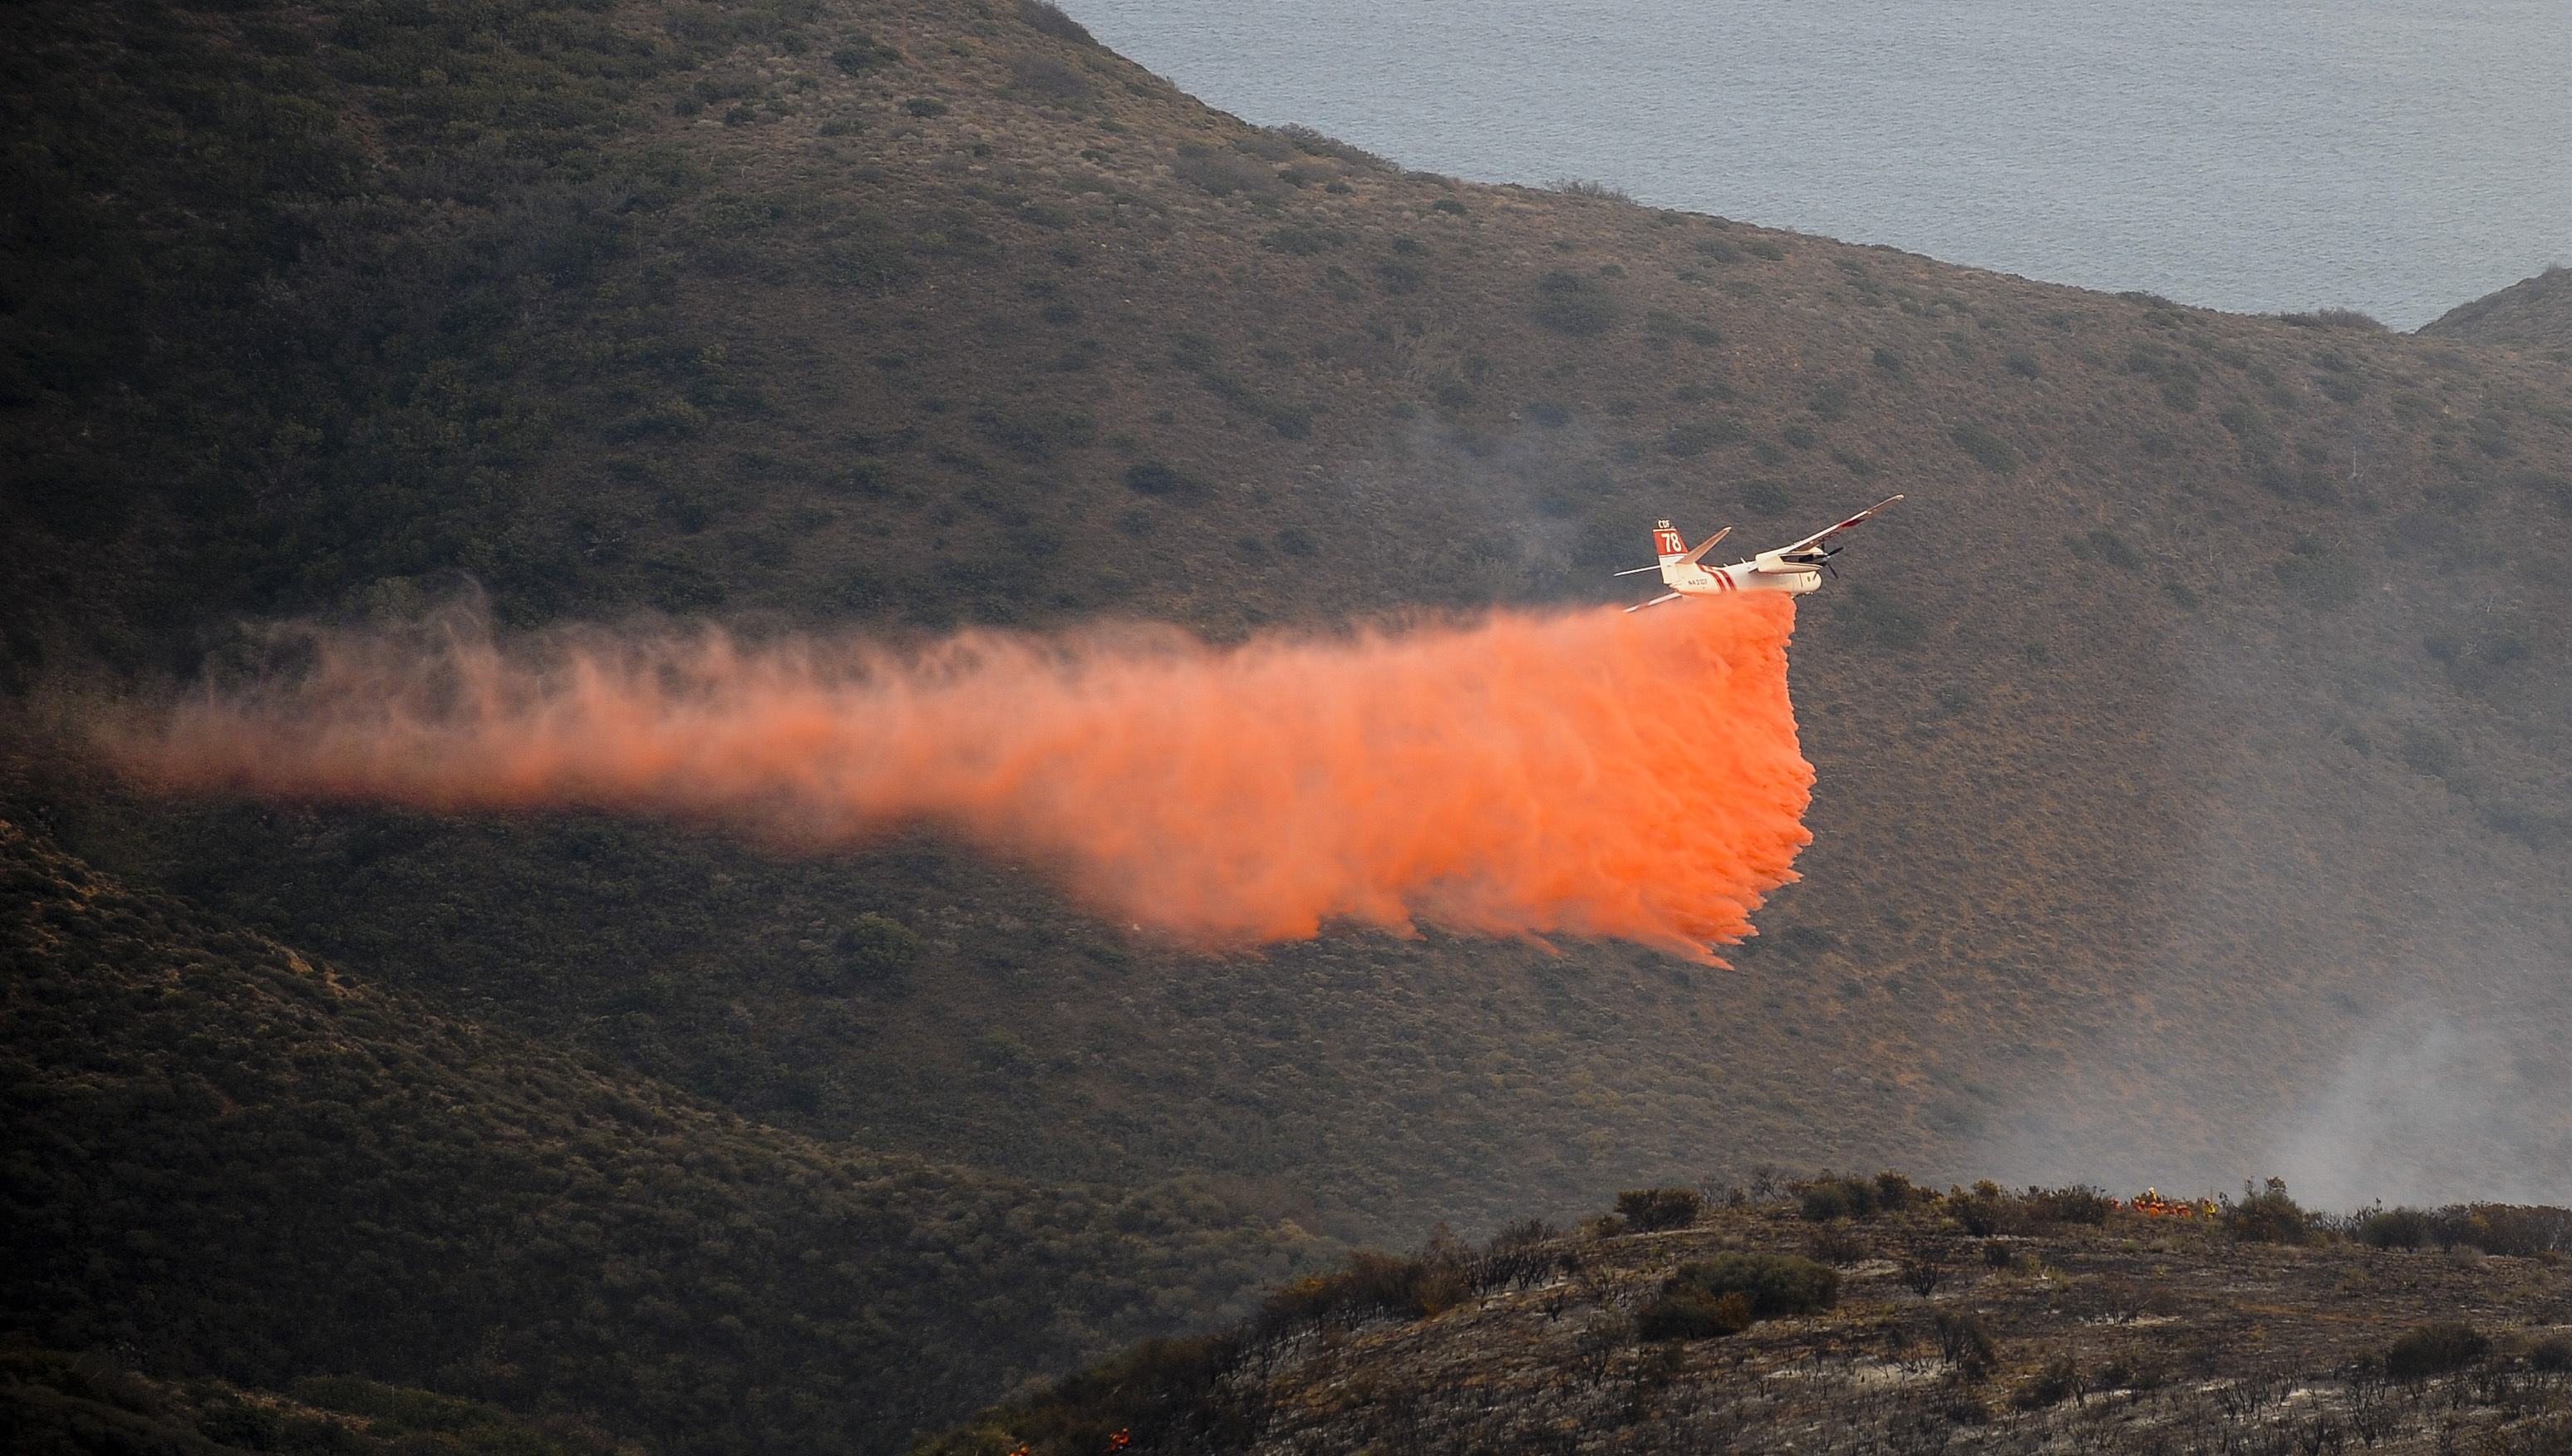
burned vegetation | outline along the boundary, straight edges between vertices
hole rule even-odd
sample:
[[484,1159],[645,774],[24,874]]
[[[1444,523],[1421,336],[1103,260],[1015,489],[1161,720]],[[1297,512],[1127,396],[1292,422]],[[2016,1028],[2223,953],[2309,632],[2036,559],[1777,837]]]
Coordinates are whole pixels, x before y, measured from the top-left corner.
[[1359,1254],[1341,1272],[1279,1289],[1254,1319],[1218,1335],[1148,1344],[920,1448],[937,1456],[1090,1452],[1589,1452],[2058,1450],[2205,1452],[2572,1452],[2572,1210],[2485,1205],[2327,1216],[2302,1210],[2279,1183],[2213,1200],[2116,1199],[2095,1188],[1921,1188],[1896,1175],[1860,1180],[1824,1176],[1762,1191],[1636,1190],[1578,1230],[1524,1224],[1477,1248],[1442,1234],[1413,1257]]

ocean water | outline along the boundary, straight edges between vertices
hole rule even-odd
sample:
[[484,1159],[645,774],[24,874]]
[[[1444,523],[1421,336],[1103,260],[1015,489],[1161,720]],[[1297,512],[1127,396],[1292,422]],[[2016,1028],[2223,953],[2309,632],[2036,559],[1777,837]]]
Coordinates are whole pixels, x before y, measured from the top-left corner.
[[1944,260],[2090,288],[2145,291],[2242,313],[2354,307],[2402,330],[2572,256],[2572,0],[1063,0],[1099,39],[1216,106],[1262,124],[1304,123],[1415,168],[1489,182],[1602,181],[1648,203],[1919,252]]

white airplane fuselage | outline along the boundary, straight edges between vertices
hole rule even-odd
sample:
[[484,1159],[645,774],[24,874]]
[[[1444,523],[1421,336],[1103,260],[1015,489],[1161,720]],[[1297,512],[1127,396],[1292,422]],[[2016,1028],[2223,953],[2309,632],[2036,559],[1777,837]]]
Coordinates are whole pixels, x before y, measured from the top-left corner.
[[1744,591],[1762,591],[1804,594],[1817,590],[1823,581],[1819,568],[1805,568],[1782,562],[1765,562],[1755,558],[1722,566],[1680,565],[1665,567],[1661,574],[1665,587],[1675,592],[1692,595],[1723,595]]
[[[1701,559],[1731,532],[1727,526],[1690,549],[1668,519],[1658,520],[1652,532],[1657,571],[1666,590],[1662,596],[1624,608],[1629,613],[1689,596],[1718,596],[1746,592],[1773,592],[1799,596],[1819,589],[1829,558],[1839,550],[1829,542],[1904,497],[1898,494],[1799,540],[1728,565],[1706,566]],[[1656,569],[1646,565],[1616,574],[1633,575]]]

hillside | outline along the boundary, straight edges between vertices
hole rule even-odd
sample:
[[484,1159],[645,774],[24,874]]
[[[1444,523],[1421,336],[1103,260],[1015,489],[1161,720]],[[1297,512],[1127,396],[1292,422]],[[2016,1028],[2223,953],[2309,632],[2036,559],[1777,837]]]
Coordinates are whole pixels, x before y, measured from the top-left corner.
[[2461,305],[2421,329],[2422,335],[2543,355],[2557,364],[2572,361],[2572,269],[2552,265],[2538,275],[2487,296]]
[[1851,1450],[2332,1450],[2560,1452],[2572,1438],[2572,1312],[2561,1252],[2572,1218],[2563,1208],[2395,1210],[2313,1226],[2278,1189],[2247,1195],[2213,1216],[2145,1217],[2088,1189],[1929,1193],[1885,1176],[1898,1202],[1848,1215],[1847,1187],[1873,1203],[1877,1181],[1809,1184],[1798,1202],[1746,1198],[1706,1215],[1645,1196],[1640,1229],[1613,1215],[1571,1235],[1528,1226],[1480,1251],[1449,1243],[1404,1261],[1379,1256],[1275,1293],[1255,1321],[1192,1340],[1144,1346],[918,1449],[926,1456],[1157,1452]]
[[[1814,848],[1729,981],[1626,953],[1355,938],[1214,964],[1122,944],[1016,874],[917,843],[848,863],[784,864],[649,825],[484,823],[127,803],[62,776],[61,819],[79,850],[477,1014],[584,1044],[750,1112],[1034,1176],[1127,1179],[1212,1168],[1357,1233],[1759,1159],[1870,1161],[1922,1146],[2032,1174],[2218,1175],[2279,1156],[2374,1041],[2449,1022],[2508,1075],[2473,1098],[2564,1105],[2514,1040],[2562,1019],[2539,949],[2562,930],[2563,771],[2562,510],[2572,427],[2563,369],[2314,320],[2251,320],[2032,284],[1584,195],[1462,187],[1206,112],[1034,7],[556,9],[525,3],[471,27],[422,11],[24,10],[20,104],[126,88],[98,132],[50,131],[59,227],[96,240],[11,317],[23,367],[10,430],[46,530],[11,533],[21,676],[240,661],[233,611],[399,615],[469,572],[508,621],[662,610],[926,629],[962,616],[1041,625],[1113,609],[1227,633],[1424,603],[1600,598],[1653,515],[1787,531],[1891,484],[1914,496],[1803,625],[1796,691],[1820,785]],[[866,911],[902,917],[936,950],[902,998],[814,995],[798,967]],[[165,69],[181,35],[224,36],[222,95],[276,95],[295,123],[220,106]],[[153,351],[86,355],[95,306],[159,310]],[[277,151],[225,200],[193,195],[200,149]],[[2547,1124],[2461,1154],[2500,1177],[2563,1134]]]
[[294,1395],[201,1378],[180,1382],[154,1379],[101,1352],[72,1355],[14,1344],[0,1347],[0,1443],[21,1456],[87,1456],[108,1451],[200,1456],[249,1451],[328,1452],[356,1456],[504,1451],[532,1456],[591,1456],[629,1450],[569,1420],[524,1421],[488,1404],[350,1377],[311,1377],[298,1381]]
[[[1,819],[0,1113],[12,1162],[4,1203],[13,1252],[0,1277],[8,1334],[106,1361],[83,1378],[130,1417],[152,1418],[175,1401],[152,1380],[228,1381],[361,1417],[391,1415],[431,1431],[510,1422],[499,1411],[371,1386],[425,1386],[555,1425],[567,1440],[598,1429],[663,1450],[890,1449],[1016,1382],[1147,1332],[1175,1332],[1324,1251],[1186,1184],[1113,1191],[1035,1185],[787,1134],[430,1009],[164,897],[128,890]],[[9,1381],[82,1396],[41,1362]],[[14,1390],[15,1420],[61,1405]],[[269,1409],[272,1398],[218,1393],[212,1404]],[[198,1426],[225,1419],[197,1394]]]
[[[856,855],[793,860],[666,824],[141,801],[25,732],[22,803],[98,870],[300,949],[385,995],[767,1124],[815,1158],[927,1157],[952,1175],[1139,1188],[1188,1175],[1239,1207],[1350,1238],[1578,1208],[1601,1187],[1742,1175],[1763,1160],[2211,1183],[2278,1169],[2340,1203],[2459,1187],[2527,1199],[2565,1196],[2565,856],[2572,377],[2559,362],[2313,318],[2251,319],[2049,286],[1573,191],[1471,187],[1213,112],[1095,45],[1045,5],[810,1],[23,5],[3,18],[12,196],[0,384],[13,527],[0,537],[0,614],[13,693],[139,692],[256,669],[262,617],[405,621],[474,582],[508,625],[670,614],[925,634],[964,621],[1044,628],[1114,612],[1223,637],[1413,609],[1617,600],[1651,519],[1790,537],[1895,488],[1910,493],[1804,612],[1794,663],[1817,841],[1727,973],[1630,949],[1343,935],[1232,959],[1172,953],[1075,914],[1036,876],[916,835]],[[848,933],[872,913],[918,938],[892,974]]]

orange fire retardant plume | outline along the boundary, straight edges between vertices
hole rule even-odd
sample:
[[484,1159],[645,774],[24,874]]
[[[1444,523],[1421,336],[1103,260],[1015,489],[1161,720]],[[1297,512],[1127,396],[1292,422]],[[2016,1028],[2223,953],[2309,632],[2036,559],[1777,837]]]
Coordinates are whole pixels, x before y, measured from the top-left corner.
[[443,811],[590,807],[718,820],[790,851],[845,847],[918,823],[1042,866],[1096,912],[1208,948],[1306,938],[1334,920],[1406,930],[1418,919],[1464,933],[1621,937],[1691,955],[1745,936],[1762,895],[1791,879],[1813,772],[1800,753],[1785,678],[1794,607],[1784,596],[1689,601],[1631,616],[1610,610],[1505,611],[1463,622],[1209,645],[1174,630],[1128,626],[1042,636],[969,631],[920,651],[811,637],[749,644],[716,629],[637,636],[588,629],[504,642],[478,630],[386,636],[316,634],[307,667],[246,690],[213,693],[99,730],[103,747],[129,772],[168,791],[233,790],[292,800],[385,802]]

